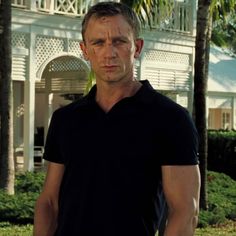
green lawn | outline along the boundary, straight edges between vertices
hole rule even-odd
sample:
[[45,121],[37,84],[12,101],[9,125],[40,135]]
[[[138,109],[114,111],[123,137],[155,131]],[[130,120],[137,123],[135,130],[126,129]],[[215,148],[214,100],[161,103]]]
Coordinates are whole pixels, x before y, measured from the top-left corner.
[[195,236],[236,236],[236,222],[228,221],[227,224],[221,226],[215,227],[211,227],[201,228],[203,229],[198,228],[196,231]]
[[[228,223],[222,226],[218,227],[213,227],[201,228],[203,229],[198,228],[196,231],[195,236],[235,236],[236,234],[236,222],[228,222]],[[0,226],[0,236],[32,236],[32,225],[20,226],[14,226],[7,223],[1,223]]]
[[8,223],[2,223],[1,221],[0,226],[0,236],[32,236],[32,225],[24,225],[22,226],[12,225]]

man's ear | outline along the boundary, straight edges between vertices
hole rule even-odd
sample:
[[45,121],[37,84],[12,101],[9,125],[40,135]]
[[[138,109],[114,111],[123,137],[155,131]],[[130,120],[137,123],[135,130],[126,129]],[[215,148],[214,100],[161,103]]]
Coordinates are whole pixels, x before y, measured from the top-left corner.
[[87,60],[89,60],[87,52],[87,49],[84,41],[80,42],[80,47],[82,51],[84,59]]
[[140,38],[139,38],[135,40],[135,45],[136,49],[135,50],[134,58],[138,58],[140,55],[144,44],[144,40]]

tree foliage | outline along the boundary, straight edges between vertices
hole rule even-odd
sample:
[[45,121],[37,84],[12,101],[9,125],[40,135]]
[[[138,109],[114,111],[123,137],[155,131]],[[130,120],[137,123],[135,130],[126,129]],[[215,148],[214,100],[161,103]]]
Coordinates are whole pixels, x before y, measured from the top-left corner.
[[220,47],[229,49],[231,51],[234,53],[236,53],[236,14],[234,13],[233,13],[229,15],[224,19],[219,19],[214,21],[213,24],[212,38],[211,39],[213,43]]
[[169,19],[173,9],[174,4],[174,0],[137,0],[139,1],[132,0],[134,1],[128,0],[130,1],[123,1],[123,2],[132,7],[137,14],[140,20],[143,27],[148,26],[151,28],[155,28],[156,26],[160,25],[163,20]]

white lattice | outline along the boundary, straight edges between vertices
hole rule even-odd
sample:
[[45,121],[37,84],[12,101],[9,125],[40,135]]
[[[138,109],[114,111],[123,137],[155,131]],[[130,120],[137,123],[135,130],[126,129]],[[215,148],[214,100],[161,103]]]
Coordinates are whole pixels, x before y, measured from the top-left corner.
[[82,50],[81,49],[79,43],[81,43],[77,40],[69,40],[69,52],[70,52],[81,58],[83,58]]
[[19,48],[28,48],[29,42],[29,35],[24,33],[18,32],[12,32],[12,40],[11,38],[12,47]]
[[24,104],[20,104],[20,105],[16,107],[16,115],[18,118],[24,115],[24,113],[25,109]]
[[53,60],[49,65],[49,72],[59,72],[76,71],[85,71],[84,67],[85,66],[80,63],[79,63],[77,58],[67,57],[63,57],[62,61],[61,59]]
[[144,52],[144,60],[148,60],[160,62],[165,63],[171,64],[170,63],[176,64],[180,64],[189,65],[190,61],[189,56],[190,55],[177,53],[164,51],[152,50],[148,50]]
[[52,37],[41,36],[37,36],[36,41],[36,64],[37,70],[41,65],[42,63],[52,56],[61,52],[65,51],[65,39]]
[[[88,70],[87,66],[83,63],[82,63],[80,59],[74,57],[68,56],[63,56],[53,60],[49,63],[45,69],[46,71],[44,72],[45,76],[47,74],[46,78],[50,78],[50,91],[56,93],[70,93],[74,92],[79,93],[83,93],[87,83]],[[37,91],[44,91],[46,84],[44,76],[40,81],[36,83],[36,87]]]
[[77,14],[78,10],[78,5],[76,0],[58,0],[56,1],[55,2],[55,12],[61,13],[66,14],[64,13],[71,14]]

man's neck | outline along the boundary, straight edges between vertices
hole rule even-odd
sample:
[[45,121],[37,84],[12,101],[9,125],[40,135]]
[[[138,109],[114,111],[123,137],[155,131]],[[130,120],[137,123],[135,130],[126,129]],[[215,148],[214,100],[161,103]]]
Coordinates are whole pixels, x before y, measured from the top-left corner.
[[110,109],[118,102],[124,98],[133,96],[139,90],[142,85],[139,81],[134,80],[123,84],[114,84],[116,83],[109,84],[105,84],[108,86],[102,86],[98,84],[97,87],[96,101],[98,104],[105,112],[109,112]]

